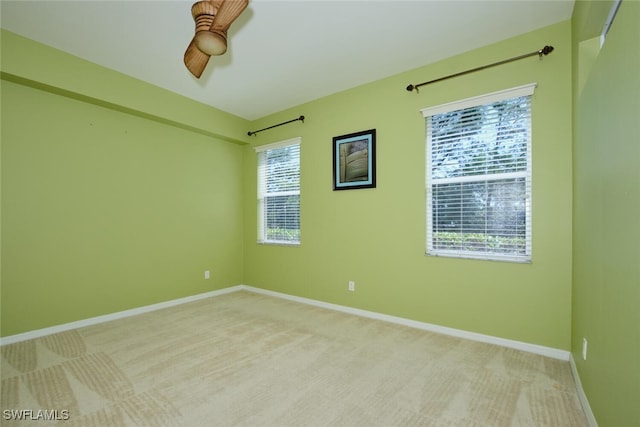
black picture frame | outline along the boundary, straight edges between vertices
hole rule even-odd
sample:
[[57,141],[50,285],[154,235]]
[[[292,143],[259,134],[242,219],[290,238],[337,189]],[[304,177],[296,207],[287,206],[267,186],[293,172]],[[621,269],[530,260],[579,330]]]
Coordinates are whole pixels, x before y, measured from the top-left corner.
[[370,188],[376,188],[376,128],[334,137],[333,138],[333,191],[344,190]]

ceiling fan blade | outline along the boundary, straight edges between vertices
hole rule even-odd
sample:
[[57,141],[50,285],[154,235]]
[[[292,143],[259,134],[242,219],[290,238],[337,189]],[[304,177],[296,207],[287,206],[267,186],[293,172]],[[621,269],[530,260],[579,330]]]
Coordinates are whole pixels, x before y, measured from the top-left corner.
[[201,75],[209,60],[210,56],[204,53],[199,50],[195,43],[195,37],[194,37],[188,47],[184,55],[184,62],[187,68],[196,78],[200,78]]
[[217,12],[211,25],[210,31],[222,32],[226,32],[230,26],[244,10],[248,6],[249,0],[225,0],[219,7]]

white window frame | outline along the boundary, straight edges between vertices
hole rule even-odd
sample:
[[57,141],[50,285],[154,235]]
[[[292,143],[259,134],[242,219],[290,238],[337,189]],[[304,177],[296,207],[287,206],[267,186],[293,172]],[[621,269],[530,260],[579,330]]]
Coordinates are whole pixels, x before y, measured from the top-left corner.
[[[270,144],[254,147],[254,149],[258,156],[257,175],[257,200],[258,204],[257,213],[257,242],[261,244],[269,244],[293,246],[299,246],[301,241],[299,234],[297,240],[288,240],[268,239],[266,231],[266,219],[265,212],[266,200],[270,197],[286,196],[291,195],[296,195],[300,196],[300,185],[297,190],[283,191],[275,193],[266,193],[266,175],[264,171],[261,171],[261,164],[260,159],[261,153],[290,146],[299,145],[299,156],[301,156],[301,147],[302,137],[297,137],[290,139]],[[300,216],[297,220],[300,221]]]
[[[533,95],[536,83],[526,85],[435,106],[425,108],[420,110],[424,117],[427,125],[426,148],[426,216],[427,222],[426,255],[501,261],[506,261],[527,263],[531,262],[531,212],[531,167],[532,163],[531,148],[531,128],[529,132],[529,139],[527,143],[527,171],[454,178],[445,178],[433,179],[431,166],[432,158],[430,138],[430,117],[437,114],[446,113],[514,98]],[[432,185],[441,184],[455,182],[488,181],[493,180],[515,178],[524,178],[526,187],[525,250],[525,255],[509,255],[484,252],[436,249],[433,244],[433,212]]]

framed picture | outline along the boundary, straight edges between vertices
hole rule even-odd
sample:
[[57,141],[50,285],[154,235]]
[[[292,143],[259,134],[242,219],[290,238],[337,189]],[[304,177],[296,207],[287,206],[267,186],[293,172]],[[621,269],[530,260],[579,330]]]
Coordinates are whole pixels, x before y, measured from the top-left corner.
[[342,190],[366,188],[376,188],[376,129],[369,130],[333,137],[333,190]]

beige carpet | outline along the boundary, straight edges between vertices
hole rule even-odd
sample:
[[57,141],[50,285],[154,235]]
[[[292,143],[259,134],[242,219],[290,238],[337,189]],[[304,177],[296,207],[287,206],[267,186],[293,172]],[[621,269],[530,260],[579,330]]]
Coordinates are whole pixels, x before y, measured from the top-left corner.
[[[9,345],[2,346],[2,425],[39,426],[303,426],[586,426],[586,422],[578,400],[568,363],[519,351],[445,336],[248,292],[236,292],[146,314]],[[6,421],[7,410],[32,409],[31,419],[38,417],[38,410],[57,410],[59,419],[68,413],[68,421]]]

